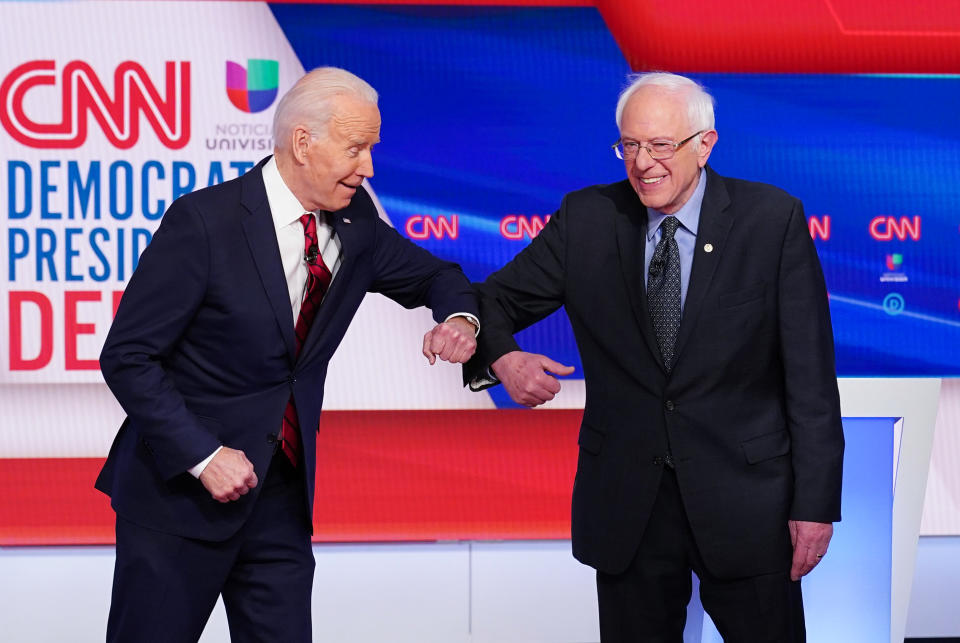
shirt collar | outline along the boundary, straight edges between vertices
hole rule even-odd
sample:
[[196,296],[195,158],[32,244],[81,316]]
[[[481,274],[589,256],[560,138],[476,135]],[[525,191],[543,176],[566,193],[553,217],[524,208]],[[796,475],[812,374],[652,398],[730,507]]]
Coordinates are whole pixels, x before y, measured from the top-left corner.
[[271,157],[263,167],[262,174],[274,224],[276,229],[284,227],[297,221],[306,211],[284,181],[277,167],[275,157]]
[[[701,168],[697,185],[694,192],[685,204],[671,216],[676,216],[682,226],[696,236],[698,229],[699,218],[707,180],[705,169]],[[647,208],[648,216],[647,240],[653,240],[656,232],[662,222],[668,215],[651,208]]]

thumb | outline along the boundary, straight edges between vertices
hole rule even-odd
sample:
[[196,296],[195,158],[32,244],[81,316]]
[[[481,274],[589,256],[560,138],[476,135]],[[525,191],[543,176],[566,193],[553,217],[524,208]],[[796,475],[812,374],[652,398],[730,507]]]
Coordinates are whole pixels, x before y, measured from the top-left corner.
[[575,367],[571,366],[567,366],[553,360],[545,356],[541,356],[540,365],[547,371],[559,375],[568,375],[574,372]]

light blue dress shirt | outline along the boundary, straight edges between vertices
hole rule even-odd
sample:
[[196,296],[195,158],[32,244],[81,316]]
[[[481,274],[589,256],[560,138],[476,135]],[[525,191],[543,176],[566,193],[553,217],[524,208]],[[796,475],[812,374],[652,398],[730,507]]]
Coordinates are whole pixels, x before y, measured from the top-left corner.
[[[707,178],[705,170],[701,169],[697,186],[693,194],[678,212],[674,213],[680,223],[675,234],[675,238],[678,245],[681,268],[681,315],[684,307],[696,244],[696,239],[702,203],[704,196]],[[644,282],[646,287],[649,275],[649,266],[657,244],[662,236],[660,226],[665,217],[671,216],[647,207],[648,217],[648,225],[645,249]]]

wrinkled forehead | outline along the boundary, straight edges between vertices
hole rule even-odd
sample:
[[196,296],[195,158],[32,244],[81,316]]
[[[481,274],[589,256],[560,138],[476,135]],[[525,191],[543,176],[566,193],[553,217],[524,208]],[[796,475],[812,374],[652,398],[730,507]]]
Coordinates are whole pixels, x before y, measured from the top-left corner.
[[381,124],[381,117],[377,105],[372,102],[350,96],[338,96],[332,101],[329,125],[331,132],[345,136],[361,136],[365,138],[378,138]]

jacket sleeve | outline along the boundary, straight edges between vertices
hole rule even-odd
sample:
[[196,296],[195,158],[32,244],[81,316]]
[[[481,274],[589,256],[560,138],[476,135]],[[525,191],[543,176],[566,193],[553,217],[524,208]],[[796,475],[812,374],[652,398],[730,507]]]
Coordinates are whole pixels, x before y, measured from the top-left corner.
[[130,419],[129,426],[153,455],[161,475],[167,480],[186,471],[212,453],[220,445],[219,440],[202,426],[195,415],[186,406],[183,397],[165,368],[165,363],[203,301],[208,273],[208,239],[199,214],[192,210],[185,199],[179,199],[171,205],[154,237],[142,255],[123,296],[100,357],[100,365],[105,381]]
[[790,512],[790,519],[821,522],[839,521],[844,444],[835,364],[833,336],[826,287],[818,257],[808,230],[802,206],[797,200],[790,216],[783,242],[779,272],[778,322],[780,347],[783,364],[787,426],[791,436],[792,461],[794,472],[794,495]]
[[405,238],[378,217],[375,222],[374,279],[369,290],[383,294],[408,309],[423,306],[431,309],[435,320],[439,323],[454,313],[468,313],[480,318],[479,308],[475,291],[459,266],[453,263],[444,261]]

